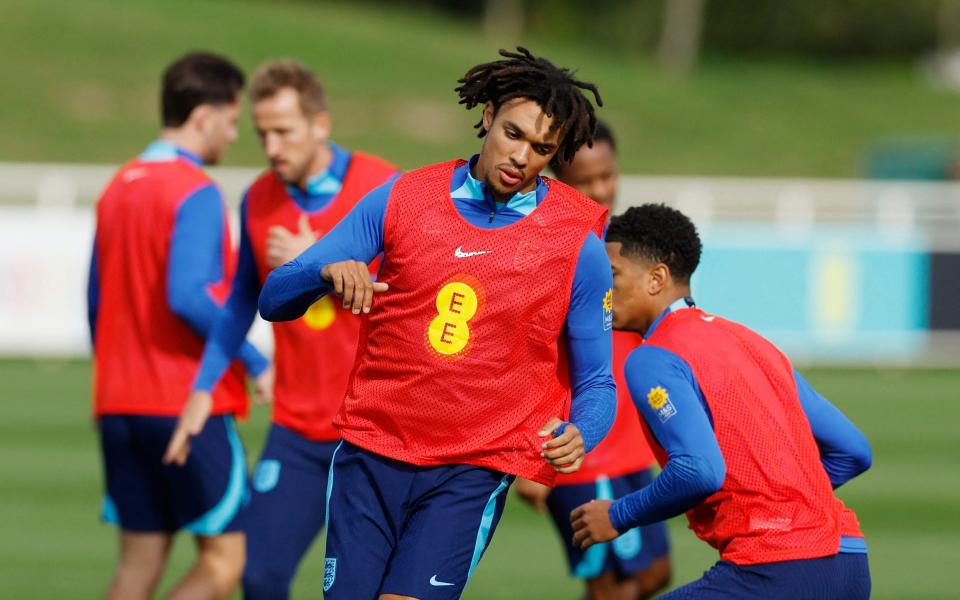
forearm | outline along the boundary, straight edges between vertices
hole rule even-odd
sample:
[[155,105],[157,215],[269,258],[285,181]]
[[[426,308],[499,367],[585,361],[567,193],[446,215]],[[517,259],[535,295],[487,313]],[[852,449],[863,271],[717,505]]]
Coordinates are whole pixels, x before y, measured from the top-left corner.
[[278,267],[270,273],[260,293],[259,306],[261,316],[268,321],[285,321],[297,319],[319,298],[333,290],[332,285],[321,276],[324,266],[341,261],[353,260],[369,263],[383,250],[383,236],[386,208],[393,180],[368,193],[332,230],[315,243],[296,259]]
[[588,452],[601,442],[611,428],[616,417],[616,389],[612,372],[612,333],[610,329],[608,299],[611,294],[612,280],[610,266],[602,243],[592,232],[585,240],[580,252],[575,270],[568,312],[564,330],[572,390],[570,420],[579,429]]
[[95,343],[96,324],[99,305],[99,289],[100,285],[99,281],[98,264],[96,245],[95,240],[91,258],[88,277],[87,298],[87,313],[91,344]]
[[634,527],[646,525],[667,519],[682,513],[692,508],[719,489],[723,483],[724,471],[722,461],[719,465],[705,457],[696,455],[679,455],[671,457],[664,469],[653,482],[639,490],[617,500],[610,507],[609,512],[612,524],[617,531],[622,533]]
[[256,313],[255,295],[252,302],[242,303],[233,301],[234,295],[231,295],[231,299],[222,309],[207,340],[200,366],[193,388],[199,391],[211,391],[228,367],[234,356],[238,356],[244,363],[250,373],[255,376],[261,373],[268,363],[264,357],[244,339]]
[[267,321],[285,321],[294,320],[302,316],[315,301],[332,290],[330,283],[320,278],[318,265],[305,265],[301,257],[274,269],[268,276],[259,297],[259,308],[261,316]]
[[580,390],[574,395],[571,403],[570,422],[575,425],[580,432],[584,442],[585,452],[589,452],[599,444],[607,434],[612,426],[616,417],[616,389],[612,377],[608,380],[601,378]]
[[872,463],[872,449],[867,439],[851,421],[836,407],[809,385],[799,373],[794,373],[801,405],[809,422],[820,452],[821,462],[835,489],[869,469]]

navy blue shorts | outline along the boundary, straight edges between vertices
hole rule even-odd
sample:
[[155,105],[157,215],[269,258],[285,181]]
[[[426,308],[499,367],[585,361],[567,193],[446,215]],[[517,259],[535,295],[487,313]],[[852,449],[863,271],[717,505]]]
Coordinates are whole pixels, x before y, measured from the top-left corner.
[[248,600],[258,600],[289,597],[291,583],[299,563],[324,524],[327,482],[330,463],[338,442],[314,442],[282,425],[273,424],[251,480],[253,490],[251,503],[245,518],[247,525],[247,558],[243,579],[244,597]]
[[661,596],[661,600],[705,599],[710,600],[766,600],[774,598],[780,600],[866,600],[870,597],[871,585],[867,554],[840,553],[830,557],[740,566],[727,561],[719,561],[699,579]]
[[571,574],[576,578],[593,579],[604,573],[613,572],[622,578],[630,577],[649,568],[654,559],[669,555],[669,548],[666,524],[661,522],[629,530],[611,542],[591,546],[585,552],[572,544],[573,533],[569,515],[574,509],[594,499],[613,500],[622,497],[647,485],[653,480],[649,468],[612,479],[602,478],[593,483],[556,486],[548,497],[547,504],[565,549]]
[[424,600],[455,599],[460,597],[489,542],[500,519],[513,476],[485,468],[463,465],[420,467],[380,456],[344,441],[335,453],[328,479],[328,523],[324,581],[324,600],[375,600],[381,594],[409,595]]
[[132,532],[172,532],[183,529],[204,537],[242,529],[242,508],[248,498],[247,476],[244,450],[231,415],[210,417],[200,434],[192,439],[189,457],[184,466],[162,465],[162,458],[177,421],[175,417],[128,415],[106,415],[98,418],[98,423],[105,473],[106,491],[102,512],[103,520]]

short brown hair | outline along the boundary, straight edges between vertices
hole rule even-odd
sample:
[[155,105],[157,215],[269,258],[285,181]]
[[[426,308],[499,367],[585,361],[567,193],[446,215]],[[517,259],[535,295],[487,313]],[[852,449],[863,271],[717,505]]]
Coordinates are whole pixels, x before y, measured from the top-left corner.
[[327,110],[326,96],[323,85],[317,76],[300,62],[292,59],[282,59],[266,63],[259,67],[251,79],[249,90],[250,102],[255,103],[273,96],[283,88],[289,87],[295,90],[298,94],[301,109],[305,115],[310,116]]
[[221,105],[236,102],[244,83],[244,74],[238,67],[225,57],[207,52],[192,52],[183,56],[169,66],[165,71],[162,78],[161,107],[162,122],[164,127],[179,127],[183,125],[197,106],[204,104]]

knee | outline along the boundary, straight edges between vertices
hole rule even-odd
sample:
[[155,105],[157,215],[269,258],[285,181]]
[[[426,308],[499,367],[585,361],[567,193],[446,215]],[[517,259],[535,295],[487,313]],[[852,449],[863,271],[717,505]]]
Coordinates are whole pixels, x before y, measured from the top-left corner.
[[170,541],[166,536],[150,534],[132,534],[124,533],[121,539],[121,547],[113,584],[110,589],[117,588],[133,595],[132,590],[138,590],[143,592],[144,597],[150,597],[161,579],[165,565]]
[[216,539],[202,545],[199,554],[198,561],[209,575],[217,591],[217,597],[226,598],[239,586],[244,569],[245,559],[245,541],[242,533],[219,535]]
[[605,573],[600,576],[587,581],[587,597],[590,600],[623,600],[628,597],[629,590],[623,588],[633,587],[630,582],[618,582],[613,573]]
[[654,560],[651,564],[649,568],[637,574],[635,579],[638,583],[640,589],[638,598],[647,598],[664,589],[669,586],[672,576],[672,570],[670,560],[668,556],[664,556]]
[[143,582],[144,586],[151,589],[157,585],[162,576],[165,564],[165,557],[145,555],[125,555],[120,556],[117,568],[117,575],[128,580],[135,580]]

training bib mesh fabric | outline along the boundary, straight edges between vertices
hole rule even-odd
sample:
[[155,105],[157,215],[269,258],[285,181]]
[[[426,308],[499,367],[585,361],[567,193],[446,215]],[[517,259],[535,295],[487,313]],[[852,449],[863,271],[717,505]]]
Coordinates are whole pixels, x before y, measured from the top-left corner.
[[[354,363],[361,320],[343,307],[335,296],[325,296],[312,305],[304,316],[294,321],[272,323],[275,343],[274,361],[276,372],[272,421],[291,429],[314,441],[331,441],[340,437],[332,422],[344,396],[350,372]],[[293,232],[298,231],[301,215],[305,214],[290,196],[285,184],[270,170],[260,176],[248,190],[246,204],[246,225],[261,285],[271,270],[266,261],[266,244],[270,227],[281,226]],[[396,168],[379,158],[358,152],[353,152],[340,191],[322,211],[307,213],[311,229],[319,236],[326,234],[370,191],[383,183],[396,172]],[[379,261],[370,265],[375,273]]]
[[[110,182],[97,204],[97,250],[100,290],[95,347],[94,406],[96,414],[135,414],[174,416],[179,414],[189,394],[203,350],[204,340],[168,308],[167,277],[171,237],[180,205],[193,191],[211,183],[209,177],[197,167],[181,159],[159,162],[135,160],[124,166]],[[242,366],[236,360],[213,391],[213,414],[245,413],[247,405]],[[226,298],[235,268],[235,259],[224,205],[222,237],[223,279],[207,289],[215,301],[222,304]]]
[[720,550],[722,558],[740,565],[812,558],[836,554],[842,534],[862,537],[854,515],[834,494],[808,421],[801,406],[791,364],[779,350],[761,336],[737,324],[692,307],[667,314],[646,343],[672,351],[690,365],[711,410],[715,433],[726,464],[726,478],[721,489],[686,513],[693,533]]
[[552,417],[565,418],[570,398],[569,376],[560,340],[569,302],[574,271],[584,239],[590,232],[601,233],[606,211],[568,186],[547,179],[548,194],[531,214],[511,225],[485,230],[466,222],[457,211],[449,194],[452,173],[463,161],[429,166],[399,177],[389,197],[384,227],[384,261],[380,277],[391,289],[376,296],[371,313],[365,319],[356,363],[344,403],[334,423],[345,439],[370,451],[416,465],[471,464],[515,474],[550,484],[555,473],[540,456],[539,429]]

